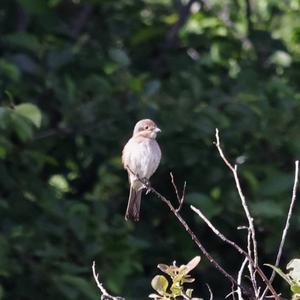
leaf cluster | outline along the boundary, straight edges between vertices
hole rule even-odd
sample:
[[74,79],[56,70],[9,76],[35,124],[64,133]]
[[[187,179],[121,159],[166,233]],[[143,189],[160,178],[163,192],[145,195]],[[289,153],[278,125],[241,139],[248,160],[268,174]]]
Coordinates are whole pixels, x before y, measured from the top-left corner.
[[277,274],[281,276],[290,286],[290,289],[293,294],[292,295],[292,300],[299,300],[300,298],[300,259],[295,258],[297,259],[293,259],[287,264],[286,268],[289,272],[285,273],[279,268],[269,264],[266,264],[278,273]]
[[152,288],[158,293],[156,294],[150,294],[149,297],[158,300],[179,299],[183,299],[200,300],[201,298],[192,297],[193,289],[189,288],[186,289],[184,285],[186,283],[191,283],[195,281],[195,279],[191,277],[190,272],[192,270],[199,264],[200,260],[200,256],[196,256],[189,262],[185,265],[177,266],[175,262],[171,265],[159,264],[158,267],[159,269],[170,277],[171,282],[163,275],[157,275],[152,279],[151,284]]

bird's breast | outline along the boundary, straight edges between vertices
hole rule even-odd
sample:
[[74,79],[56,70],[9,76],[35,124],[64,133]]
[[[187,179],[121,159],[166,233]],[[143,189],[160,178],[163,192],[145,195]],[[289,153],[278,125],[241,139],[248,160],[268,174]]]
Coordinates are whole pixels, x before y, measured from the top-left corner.
[[125,147],[123,153],[123,164],[126,169],[126,163],[130,170],[142,178],[150,178],[157,168],[159,164],[161,157],[161,152],[158,143],[153,139],[144,139],[141,141],[139,140],[137,141],[132,138]]

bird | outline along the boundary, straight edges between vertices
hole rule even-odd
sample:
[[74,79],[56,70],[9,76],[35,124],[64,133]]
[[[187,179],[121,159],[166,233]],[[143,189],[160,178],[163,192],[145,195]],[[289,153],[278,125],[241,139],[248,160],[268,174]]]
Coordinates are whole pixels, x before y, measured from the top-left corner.
[[125,216],[125,221],[130,220],[139,221],[141,197],[143,189],[147,187],[141,181],[141,179],[147,182],[157,169],[161,159],[161,150],[156,140],[157,134],[161,131],[152,119],[142,119],[135,124],[132,137],[129,140],[124,147],[122,153],[122,161],[124,169],[127,170],[129,179],[130,189],[127,208]]

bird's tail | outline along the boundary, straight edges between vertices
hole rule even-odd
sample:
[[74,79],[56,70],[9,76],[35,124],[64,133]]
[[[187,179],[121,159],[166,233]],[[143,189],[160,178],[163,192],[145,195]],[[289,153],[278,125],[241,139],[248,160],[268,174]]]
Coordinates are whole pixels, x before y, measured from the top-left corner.
[[129,196],[127,210],[126,209],[125,219],[126,221],[130,219],[134,220],[135,221],[139,221],[140,206],[142,190],[136,190],[131,187]]

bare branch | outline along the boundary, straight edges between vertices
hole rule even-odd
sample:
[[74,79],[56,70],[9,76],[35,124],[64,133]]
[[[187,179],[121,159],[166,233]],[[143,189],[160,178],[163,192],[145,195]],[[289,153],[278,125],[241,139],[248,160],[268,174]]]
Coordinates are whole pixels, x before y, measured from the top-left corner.
[[154,194],[161,200],[168,205],[169,208],[179,221],[191,237],[201,251],[213,265],[216,269],[222,273],[230,282],[235,284],[236,285],[237,285],[236,280],[219,265],[215,260],[208,252],[194,233],[190,228],[186,222],[179,213],[172,205],[171,202],[158,192],[152,187],[150,187],[150,191]]
[[102,295],[101,296],[101,300],[125,300],[125,298],[117,296],[113,296],[109,294],[103,286],[103,284],[99,282],[99,275],[100,274],[96,273],[95,266],[95,262],[94,260],[92,266],[93,276],[98,288],[100,289]]
[[210,297],[209,300],[213,300],[213,293],[209,285],[206,283],[206,285],[208,289]]
[[[299,162],[297,159],[295,162],[295,169],[294,182],[293,187],[291,200],[285,226],[283,230],[281,240],[278,251],[275,264],[275,267],[278,267],[280,263],[281,255],[282,257],[282,252],[285,242],[288,230],[290,225],[290,221],[292,216],[296,200],[296,195],[298,183],[299,171]],[[272,283],[275,277],[276,272],[273,269],[271,276],[269,280]],[[263,299],[267,291],[265,289],[260,299]]]
[[177,199],[179,203],[180,206],[181,200],[181,199],[179,195],[178,189],[175,183],[173,174],[174,173],[170,172],[171,182],[175,191]]
[[173,172],[170,172],[171,180],[171,182],[175,191],[178,202],[179,204],[179,208],[178,206],[177,211],[181,211],[180,210],[183,204],[185,195],[186,185],[186,180],[184,183],[182,194],[181,198],[179,195],[178,189],[175,183],[174,177],[172,173]]
[[[244,250],[234,242],[230,240],[221,233],[205,216],[200,210],[191,205],[190,207],[208,226],[219,238],[234,248],[241,254],[245,256],[249,262],[257,272],[270,291],[274,297],[275,299],[279,299],[278,295],[263,272],[259,267],[258,265],[255,265],[253,260],[251,256]],[[252,282],[252,277],[251,280]]]
[[[247,260],[249,259],[245,258],[238,273],[237,281],[239,285],[240,286],[242,281],[242,277],[246,264],[249,261]],[[240,287],[238,287],[237,289],[238,299],[239,300],[243,300],[242,293]]]
[[225,163],[231,171],[233,173],[236,186],[243,207],[246,215],[251,233],[251,237],[253,250],[253,256],[255,267],[258,263],[257,244],[255,234],[255,230],[252,216],[251,215],[246,202],[246,199],[242,191],[238,175],[237,169],[237,165],[232,165],[225,156],[222,149],[220,145],[219,132],[217,128],[216,129],[216,140],[215,144],[218,150],[221,157]]
[[[298,184],[299,164],[299,160],[295,161],[295,172],[293,189],[291,201],[285,226],[283,231],[281,240],[277,256],[275,265],[276,267],[279,266],[280,261],[284,244],[286,239],[287,234],[290,224],[291,216],[292,218],[293,209],[295,205],[296,197],[296,193]],[[273,272],[275,276],[275,271],[273,271]]]

